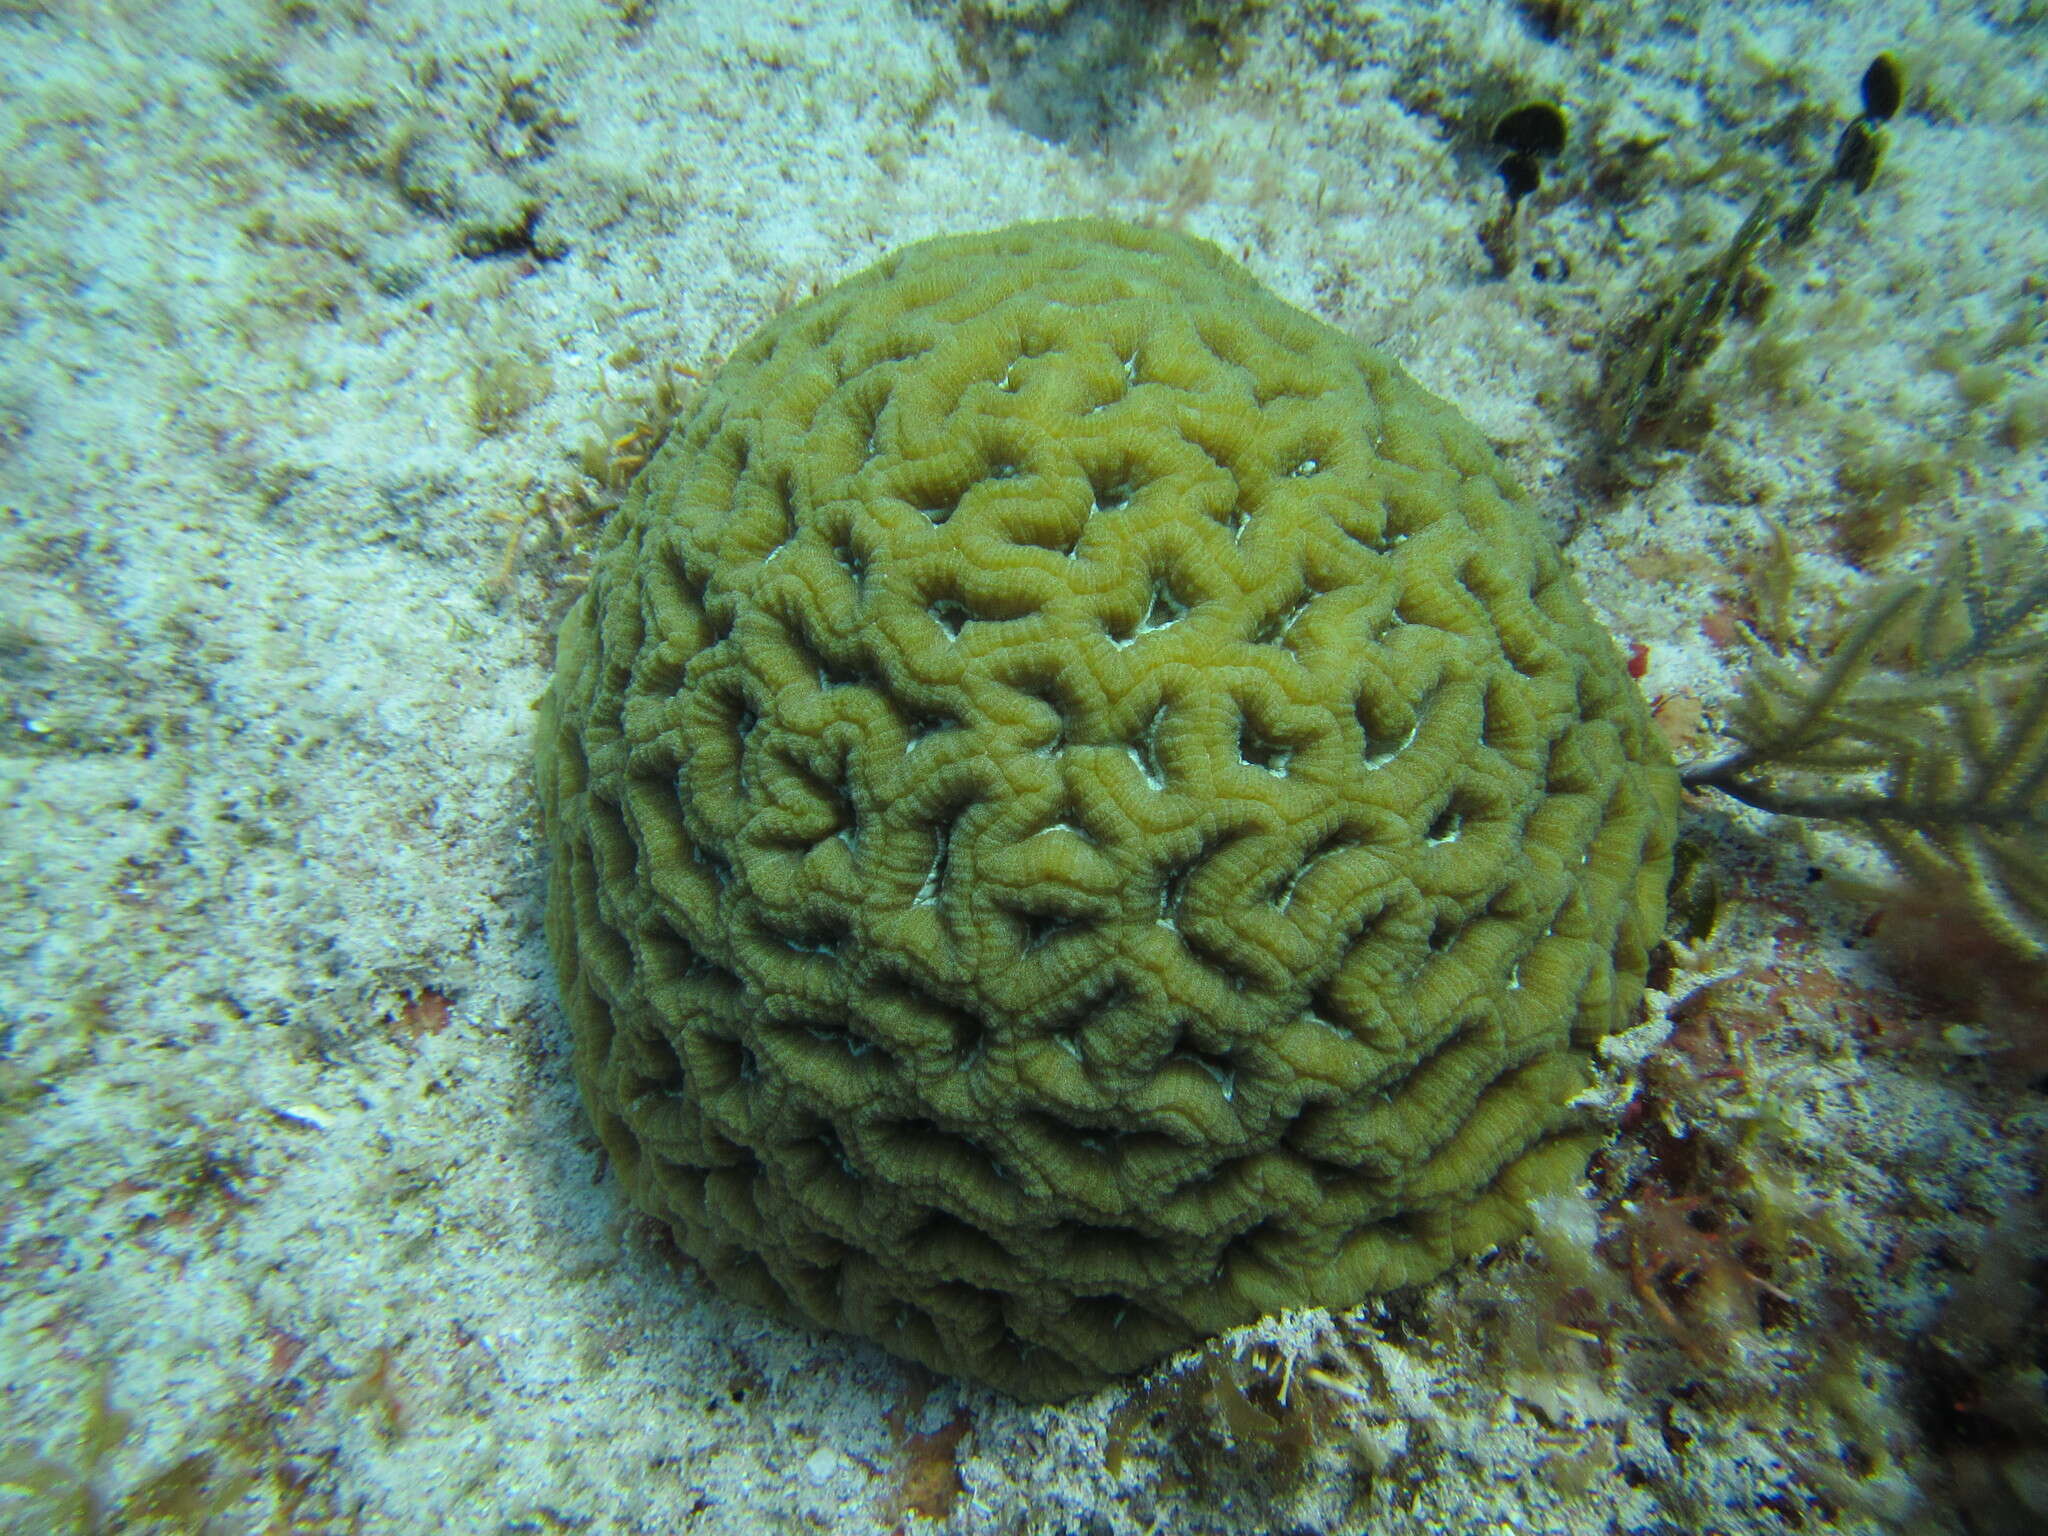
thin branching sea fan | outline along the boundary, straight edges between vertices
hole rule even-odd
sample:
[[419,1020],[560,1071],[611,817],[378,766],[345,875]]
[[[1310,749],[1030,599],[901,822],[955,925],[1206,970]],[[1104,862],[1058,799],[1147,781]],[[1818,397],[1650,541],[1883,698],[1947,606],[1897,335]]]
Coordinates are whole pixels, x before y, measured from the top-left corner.
[[2048,559],[2039,533],[1984,529],[1958,538],[1930,574],[1885,589],[1817,672],[1775,655],[1752,634],[1752,664],[1729,726],[1739,750],[1684,772],[1687,787],[1714,788],[1768,812],[1841,822],[1873,838],[1916,885],[1959,895],[1987,927],[2026,957],[2048,962]]

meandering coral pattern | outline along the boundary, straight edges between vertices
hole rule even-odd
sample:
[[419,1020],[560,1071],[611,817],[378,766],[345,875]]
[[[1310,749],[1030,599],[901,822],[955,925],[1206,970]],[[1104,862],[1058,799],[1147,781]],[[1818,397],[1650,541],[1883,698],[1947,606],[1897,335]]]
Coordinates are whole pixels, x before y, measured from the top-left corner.
[[548,925],[586,1102],[627,1190],[730,1292],[1033,1399],[1067,1396],[1269,1310],[1358,1300],[1426,1277],[1521,1230],[1527,1198],[1577,1177],[1600,1130],[1568,1109],[1599,1038],[1630,1021],[1663,916],[1677,784],[1639,694],[1534,515],[1473,429],[1384,358],[1278,301],[1204,242],[1082,220],[916,244],[763,328],[722,370],[611,522],[591,587],[566,621],[538,739],[538,782],[553,859]]

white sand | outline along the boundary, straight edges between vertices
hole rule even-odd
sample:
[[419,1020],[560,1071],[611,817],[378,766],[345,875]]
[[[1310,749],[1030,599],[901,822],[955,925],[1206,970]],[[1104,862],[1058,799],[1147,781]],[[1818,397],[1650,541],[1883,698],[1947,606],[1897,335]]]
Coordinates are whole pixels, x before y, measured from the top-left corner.
[[[1928,1387],[1905,1343],[2042,1177],[2043,1099],[1995,1048],[1997,1023],[1908,1002],[1853,937],[1868,908],[1802,880],[1807,856],[1780,828],[1712,804],[1690,817],[1725,863],[1730,917],[1701,968],[1780,967],[1749,1114],[1757,1165],[1830,1215],[1788,1249],[1793,1319],[1700,1369],[1625,1295],[1607,1353],[1536,1381],[1507,1336],[1514,1301],[1564,1272],[1523,1252],[1434,1288],[1422,1337],[1354,1343],[1367,1400],[1300,1480],[1182,1488],[1174,1452],[1142,1434],[1115,1475],[1102,1456],[1113,1396],[1037,1411],[909,1371],[868,1345],[785,1329],[712,1294],[623,1208],[576,1102],[543,945],[527,743],[553,619],[573,592],[574,559],[537,523],[494,601],[509,519],[574,489],[584,422],[661,360],[705,365],[776,308],[918,236],[1080,211],[1175,223],[1221,243],[1286,298],[1389,350],[1478,421],[1573,540],[1571,556],[1620,638],[1649,647],[1648,689],[1726,705],[1739,659],[1700,630],[1778,518],[1822,592],[1861,580],[1834,555],[1843,462],[1920,464],[1929,487],[1882,574],[1911,568],[1949,527],[1988,515],[2048,521],[2044,450],[1999,443],[2009,411],[2044,387],[2041,274],[2048,269],[2048,25],[2026,0],[1721,5],[1584,2],[1577,36],[1549,44],[1509,5],[1274,3],[1218,79],[1081,73],[1131,106],[1106,140],[1043,143],[1045,70],[1017,70],[1000,26],[979,34],[996,79],[977,80],[955,5],[425,0],[0,0],[0,1377],[0,1522],[13,1530],[890,1531],[945,1502],[946,1425],[964,1426],[948,1530],[973,1533],[1196,1531],[1783,1531],[1793,1515],[1844,1530],[1959,1530],[1958,1486],[1983,1520],[2000,1507],[1956,1452],[1908,1411]],[[1892,46],[1914,85],[1878,182],[1783,270],[1766,328],[1812,348],[1777,393],[1746,385],[1742,323],[1705,381],[1720,421],[1695,455],[1604,506],[1572,489],[1595,340],[1651,275],[1703,260],[1739,219],[1757,134],[1806,100],[1822,111],[1793,142],[1824,157],[1868,59]],[[1568,282],[1489,281],[1475,231],[1500,203],[1491,161],[1438,119],[1548,92],[1567,104],[1578,136],[1553,185],[1582,189],[1592,146],[1672,134],[1635,209],[1539,196],[1524,249],[1569,260]],[[1974,348],[2031,314],[1972,406],[1927,359],[1952,332]],[[534,398],[480,424],[475,386],[495,376]],[[970,8],[1104,26],[1082,1]],[[1867,1356],[1861,1396],[1814,1361]],[[1313,1318],[1260,1334],[1305,1349]],[[183,1525],[149,1522],[192,1488]]]

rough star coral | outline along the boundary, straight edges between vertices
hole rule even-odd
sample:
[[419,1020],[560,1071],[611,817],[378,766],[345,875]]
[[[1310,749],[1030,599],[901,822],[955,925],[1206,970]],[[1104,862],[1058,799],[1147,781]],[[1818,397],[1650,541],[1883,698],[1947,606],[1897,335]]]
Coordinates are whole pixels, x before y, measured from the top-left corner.
[[611,521],[591,586],[564,623],[536,755],[552,868],[547,922],[587,1107],[628,1191],[730,1293],[1032,1399],[1068,1396],[1270,1310],[1339,1306],[1429,1276],[1520,1231],[1528,1197],[1577,1178],[1599,1133],[1570,1108],[1598,1039],[1631,1020],[1664,911],[1677,783],[1638,693],[1535,516],[1472,428],[1383,357],[1281,303],[1205,242],[1088,220],[915,244],[767,325],[728,362]]

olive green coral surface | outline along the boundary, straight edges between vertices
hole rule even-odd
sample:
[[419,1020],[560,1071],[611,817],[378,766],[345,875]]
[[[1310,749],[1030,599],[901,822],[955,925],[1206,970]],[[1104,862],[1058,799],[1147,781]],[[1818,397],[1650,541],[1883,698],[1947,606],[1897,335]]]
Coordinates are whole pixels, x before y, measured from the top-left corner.
[[629,1192],[729,1292],[1032,1399],[1068,1396],[1266,1311],[1342,1305],[1432,1274],[1519,1231],[1527,1198],[1579,1176],[1598,1132],[1570,1107],[1599,1037],[1630,1022],[1664,910],[1677,783],[1639,695],[1536,518],[1472,428],[1381,356],[1281,303],[1205,242],[1088,220],[919,243],[767,325],[730,360],[611,521],[590,588],[566,620],[538,739],[538,781],[553,861],[547,922],[586,1103]]

